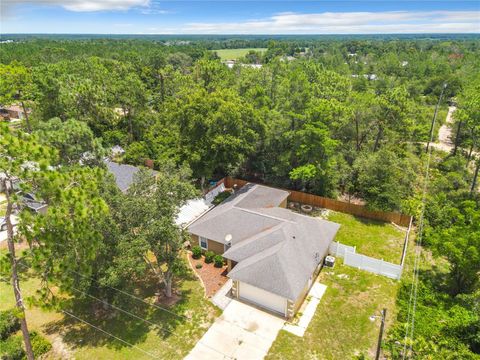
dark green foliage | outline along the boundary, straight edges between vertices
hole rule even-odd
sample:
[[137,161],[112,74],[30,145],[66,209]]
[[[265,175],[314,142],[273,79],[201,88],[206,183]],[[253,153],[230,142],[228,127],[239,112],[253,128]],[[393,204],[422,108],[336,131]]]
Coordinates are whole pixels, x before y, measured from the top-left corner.
[[33,351],[36,357],[40,356],[50,351],[52,347],[51,343],[45,338],[33,330],[30,334],[31,338],[32,345]]
[[[24,162],[41,160],[41,166],[62,164],[58,172],[42,172],[26,180],[48,201],[52,210],[46,218],[24,215],[20,227],[31,241],[40,242],[33,253],[35,270],[68,291],[72,285],[109,299],[121,300],[105,285],[128,289],[133,285],[131,276],[141,280],[149,270],[147,263],[153,253],[161,265],[156,283],[171,289],[173,274],[182,274],[178,253],[187,235],[172,223],[177,211],[187,198],[195,197],[189,176],[201,188],[207,179],[230,175],[330,197],[355,195],[365,201],[369,209],[419,214],[425,159],[423,143],[428,139],[433,110],[444,82],[448,83],[433,135],[444,121],[448,100],[458,102],[453,134],[459,133],[456,157],[434,152],[426,213],[423,243],[443,269],[425,269],[421,277],[417,332],[414,346],[416,358],[474,359],[479,352],[478,294],[480,262],[479,247],[479,201],[472,175],[472,158],[478,149],[480,130],[479,125],[480,43],[469,35],[456,36],[403,37],[337,38],[299,37],[269,39],[260,37],[223,39],[195,38],[187,45],[160,38],[129,40],[116,39],[57,41],[49,37],[0,46],[1,105],[19,101],[34,109],[24,128],[39,136],[38,141],[54,148],[56,152],[38,149],[23,133],[0,135],[0,145],[18,144],[0,157],[3,166],[12,159],[16,176]],[[126,195],[112,189],[112,180],[103,181],[104,173],[77,169],[78,160],[94,166],[103,155],[102,145],[120,145],[127,150],[123,162],[141,166],[149,158],[161,172],[157,182],[145,175]],[[244,63],[263,63],[261,70],[240,66],[230,70],[208,49],[266,47],[265,53],[246,53]],[[408,288],[399,293],[399,318],[390,336],[389,348],[394,359],[399,357],[397,341],[402,339]],[[69,269],[93,276],[99,284],[70,276]],[[193,257],[201,259],[202,249],[198,245],[192,248]],[[226,191],[215,198],[216,205],[230,195]],[[222,256],[213,256],[214,266],[223,266]],[[85,152],[93,153],[92,161],[83,161]],[[205,262],[213,260],[207,251]]]
[[205,258],[205,263],[212,263],[214,261],[215,253],[212,251],[207,251],[204,256]]
[[4,340],[14,333],[20,329],[20,322],[16,310],[12,309],[10,310],[0,311],[0,340]]
[[197,269],[201,269],[203,267],[202,264],[196,264],[195,268]]
[[[23,343],[22,336],[18,335],[14,335],[4,339],[0,340],[0,359],[5,360],[21,360],[25,359],[25,352],[23,347]],[[45,338],[39,334],[35,331],[32,331],[30,334],[33,352],[35,357],[39,357],[45,354],[51,350],[52,346],[50,342]]]
[[214,266],[218,268],[220,268],[224,265],[224,261],[222,256],[220,255],[215,255],[213,261],[214,259]]
[[11,336],[4,340],[0,340],[0,359],[5,360],[23,360],[25,357],[25,352],[23,348],[22,337],[20,336]]
[[226,199],[231,195],[231,192],[227,191],[223,191],[216,196],[212,202],[212,204],[217,205],[224,201]]
[[192,257],[195,259],[200,259],[200,258],[202,254],[202,250],[200,246],[197,245],[192,247]]

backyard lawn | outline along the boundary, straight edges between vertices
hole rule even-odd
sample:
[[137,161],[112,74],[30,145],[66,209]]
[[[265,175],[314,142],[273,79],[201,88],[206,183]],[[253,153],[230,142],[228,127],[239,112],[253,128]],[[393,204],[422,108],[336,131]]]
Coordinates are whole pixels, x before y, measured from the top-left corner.
[[334,240],[347,245],[356,246],[356,252],[365,255],[397,264],[400,263],[404,242],[406,232],[389,223],[362,218],[339,212],[329,211],[328,220],[342,224]]
[[222,60],[236,60],[240,58],[245,56],[249,51],[263,52],[267,50],[266,48],[245,48],[241,49],[229,49],[211,50],[215,52],[216,52],[221,59]]
[[[177,286],[181,299],[169,308],[172,313],[186,315],[186,317],[178,317],[167,312],[125,296],[119,307],[139,317],[159,326],[148,324],[142,320],[118,311],[101,316],[94,316],[93,312],[98,310],[102,306],[92,306],[92,303],[80,305],[68,309],[71,313],[159,358],[166,359],[182,359],[193,347],[220,312],[204,298],[204,292],[193,272],[189,271]],[[27,306],[27,319],[30,327],[42,333],[52,342],[55,352],[48,358],[103,359],[150,359],[151,357],[112,338],[59,312],[43,310],[35,306]],[[0,311],[14,306],[13,292],[10,285],[3,282],[0,285]],[[21,286],[25,297],[32,296],[41,282],[25,273]],[[152,300],[146,296],[141,296],[147,301]]]
[[308,328],[303,337],[298,337],[282,329],[272,346],[266,359],[350,359],[363,354],[368,359],[374,357],[379,330],[380,322],[379,318],[372,322],[369,318],[372,315],[378,315],[383,307],[387,308],[387,327],[393,321],[395,314],[395,298],[400,283],[385,277],[376,275],[344,265],[339,258],[334,269],[324,268],[321,273],[318,282],[327,285],[327,289]]

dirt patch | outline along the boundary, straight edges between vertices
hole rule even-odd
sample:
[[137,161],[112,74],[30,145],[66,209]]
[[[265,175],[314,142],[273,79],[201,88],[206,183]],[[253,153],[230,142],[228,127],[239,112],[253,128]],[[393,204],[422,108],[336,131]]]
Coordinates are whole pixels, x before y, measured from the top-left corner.
[[163,305],[169,307],[175,304],[183,298],[178,294],[179,293],[173,292],[171,297],[169,298],[162,292],[157,295],[156,299],[155,304],[159,305]]
[[[204,258],[197,259],[193,259],[191,254],[189,251],[188,255],[188,259],[192,267],[201,280],[205,289],[206,294],[207,298],[212,296],[226,283],[228,279],[226,275],[227,273],[227,266],[223,266],[222,268],[216,268],[213,263],[208,264],[204,262]],[[199,264],[203,266],[200,268],[195,267]]]

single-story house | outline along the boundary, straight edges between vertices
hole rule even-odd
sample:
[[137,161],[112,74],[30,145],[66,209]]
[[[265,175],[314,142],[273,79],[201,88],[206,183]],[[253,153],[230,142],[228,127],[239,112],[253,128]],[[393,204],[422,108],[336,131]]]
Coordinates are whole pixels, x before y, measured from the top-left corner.
[[237,298],[254,304],[288,318],[293,317],[300,307],[323,263],[324,259],[340,225],[332,222],[296,213],[286,209],[289,192],[260,185],[248,183],[223,202],[193,222],[188,228],[193,244],[222,255],[228,262],[228,275],[233,281],[232,294]]
[[[0,107],[0,116],[8,120],[13,119],[24,119],[25,117],[25,113],[23,109],[20,105],[8,105],[10,106],[6,106]],[[31,112],[28,108],[27,111],[29,113]]]
[[[224,190],[225,186],[220,186],[210,193],[213,197],[193,199],[188,200],[187,203],[180,208],[175,221],[178,226],[185,227],[194,220],[208,210],[213,206],[211,203],[213,199],[215,195]],[[108,160],[104,162],[109,172],[113,174],[117,186],[124,194],[133,183],[135,175],[142,168],[125,164],[116,163]],[[154,175],[158,172],[151,170],[152,174]]]
[[121,164],[110,161],[105,161],[108,171],[114,175],[115,181],[118,187],[122,192],[126,192],[134,180],[134,176],[141,168],[130,165],[125,164]]

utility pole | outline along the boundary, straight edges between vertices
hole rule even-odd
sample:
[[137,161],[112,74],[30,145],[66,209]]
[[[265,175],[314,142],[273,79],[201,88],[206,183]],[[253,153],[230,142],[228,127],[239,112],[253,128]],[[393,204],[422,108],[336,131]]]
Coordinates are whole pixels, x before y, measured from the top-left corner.
[[386,308],[383,308],[381,315],[381,322],[379,335],[376,353],[375,360],[379,360],[380,359],[381,347],[384,330],[386,314],[387,310]]
[[426,153],[428,153],[430,144],[433,138],[433,131],[436,120],[437,115],[439,106],[443,97],[444,91],[446,89],[447,85],[447,83],[444,83],[442,87],[442,90],[435,108],[434,114],[431,125],[430,129],[429,136],[426,148]]

